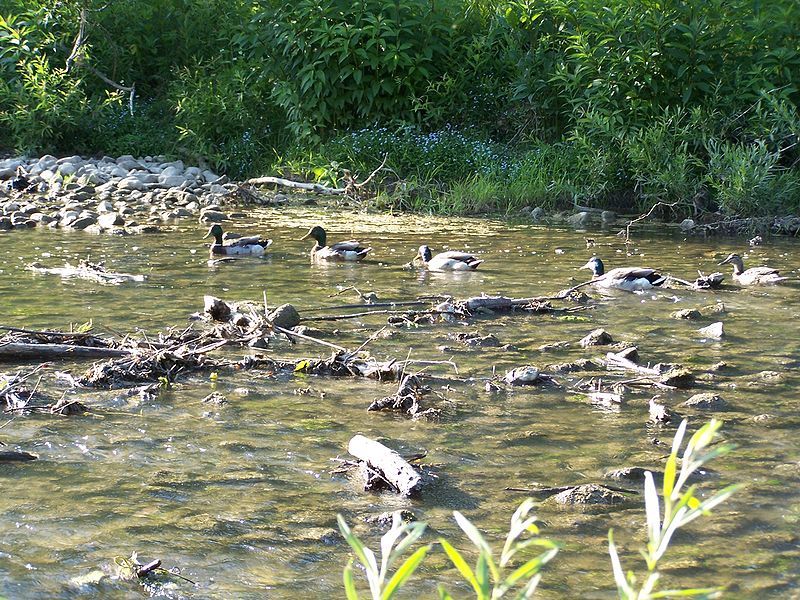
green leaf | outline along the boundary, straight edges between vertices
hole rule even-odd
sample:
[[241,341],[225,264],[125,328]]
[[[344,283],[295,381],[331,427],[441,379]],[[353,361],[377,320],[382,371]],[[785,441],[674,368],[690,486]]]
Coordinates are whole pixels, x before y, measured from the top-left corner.
[[347,600],[359,600],[354,581],[353,574],[353,560],[351,557],[344,569],[343,574],[343,579]]
[[514,586],[520,580],[537,574],[543,565],[550,561],[558,553],[558,549],[554,548],[526,562],[509,575],[499,588],[501,591],[499,595],[501,596],[508,590]]
[[411,555],[397,570],[386,586],[381,596],[382,600],[390,600],[396,590],[400,588],[403,584],[413,573],[425,557],[431,546],[429,545],[420,548]]
[[480,595],[481,590],[475,575],[470,567],[458,551],[448,542],[440,537],[439,541],[451,561],[461,574],[464,579],[471,584],[476,593]]

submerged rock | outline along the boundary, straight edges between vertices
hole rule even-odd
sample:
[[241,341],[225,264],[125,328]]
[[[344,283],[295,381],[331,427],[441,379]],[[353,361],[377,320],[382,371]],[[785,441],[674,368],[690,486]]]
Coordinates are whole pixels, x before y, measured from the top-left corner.
[[268,320],[274,325],[286,329],[290,329],[300,324],[300,315],[294,307],[293,305],[287,303],[280,306],[270,313]]
[[727,406],[727,402],[720,396],[716,394],[707,392],[693,395],[680,406],[683,406],[706,410],[717,410],[725,408]]
[[682,389],[686,389],[692,387],[695,382],[695,378],[692,372],[684,367],[677,366],[670,369],[662,375],[659,381],[661,384]]
[[504,378],[505,382],[510,385],[531,385],[542,382],[541,374],[538,368],[530,365],[515,368],[507,372]]
[[566,505],[614,505],[622,503],[626,500],[625,496],[618,492],[597,484],[586,484],[574,487],[559,493],[554,496],[555,503]]
[[598,370],[600,367],[589,359],[577,359],[576,361],[550,365],[546,366],[548,370],[561,373],[589,370]]
[[224,405],[228,403],[228,399],[222,394],[218,392],[212,392],[212,393],[203,398],[202,402],[208,404],[219,406]]
[[702,318],[702,314],[698,310],[694,309],[683,309],[672,313],[671,316],[672,318],[677,319],[696,320]]
[[657,482],[663,477],[663,473],[657,470],[644,468],[637,466],[625,467],[609,471],[604,474],[604,478],[616,480],[624,480],[632,482],[643,482],[645,478],[645,473],[650,472],[652,473],[656,482]]
[[697,330],[700,335],[706,338],[718,340],[724,338],[724,328],[722,322],[716,322],[708,326]]
[[458,333],[451,337],[463,343],[468,346],[475,347],[498,347],[501,345],[499,340],[494,335],[490,334],[483,336],[476,332],[470,332],[468,333]]
[[21,451],[0,451],[0,463],[9,462],[23,462],[32,461],[38,459],[38,456],[27,452]]
[[585,348],[593,346],[608,345],[614,343],[612,336],[604,329],[599,328],[594,330],[579,341],[580,345]]

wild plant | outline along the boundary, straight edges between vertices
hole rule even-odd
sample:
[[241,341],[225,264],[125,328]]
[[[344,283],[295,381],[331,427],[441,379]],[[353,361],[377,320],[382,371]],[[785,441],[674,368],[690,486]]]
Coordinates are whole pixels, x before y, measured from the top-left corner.
[[[390,578],[389,571],[394,563],[425,531],[427,525],[421,522],[403,523],[400,512],[396,511],[393,515],[392,525],[388,532],[383,535],[380,542],[381,550],[380,567],[374,552],[363,544],[359,538],[354,534],[341,515],[337,515],[339,529],[356,555],[366,574],[372,600],[390,600],[421,563],[430,549],[430,545],[420,547],[400,565]],[[357,591],[353,574],[353,560],[352,557],[344,569],[343,577],[347,600],[358,600],[359,596]]]
[[[609,550],[615,582],[620,600],[644,600],[677,596],[707,598],[717,597],[720,592],[719,588],[705,588],[656,591],[660,577],[659,562],[667,551],[676,531],[701,516],[708,515],[710,510],[728,499],[741,486],[730,485],[703,500],[696,496],[697,486],[693,484],[687,486],[691,476],[712,459],[726,454],[733,448],[730,444],[712,445],[722,424],[719,420],[713,419],[695,432],[685,447],[678,472],[679,461],[678,456],[687,427],[687,419],[681,423],[673,439],[672,450],[665,467],[661,499],[657,491],[652,473],[646,471],[644,489],[648,542],[642,553],[646,562],[647,572],[640,586],[632,570],[624,574],[613,537],[613,530],[608,530]],[[663,517],[660,509],[663,501]]]
[[[541,578],[540,569],[554,558],[558,551],[558,545],[548,539],[540,537],[535,515],[529,515],[534,505],[533,499],[527,499],[517,509],[512,517],[509,531],[497,562],[490,545],[476,527],[457,510],[453,514],[457,523],[478,550],[478,556],[474,568],[470,567],[460,552],[442,537],[439,541],[448,556],[461,575],[472,587],[476,594],[476,600],[494,600],[505,597],[507,593],[516,591],[515,599],[531,598],[535,592]],[[516,554],[532,545],[545,548],[543,552],[512,569],[512,560]],[[440,600],[452,600],[452,597],[441,584],[439,588]],[[526,532],[532,536],[520,541],[520,536]]]

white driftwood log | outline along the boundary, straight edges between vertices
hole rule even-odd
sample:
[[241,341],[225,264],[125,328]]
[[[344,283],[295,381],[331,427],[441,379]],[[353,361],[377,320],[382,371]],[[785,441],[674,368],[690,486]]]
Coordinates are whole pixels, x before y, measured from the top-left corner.
[[402,496],[411,496],[418,493],[423,483],[422,477],[414,467],[393,450],[376,441],[361,435],[355,435],[348,444],[348,452],[352,455],[368,464],[372,468],[379,471],[385,479],[395,487]]

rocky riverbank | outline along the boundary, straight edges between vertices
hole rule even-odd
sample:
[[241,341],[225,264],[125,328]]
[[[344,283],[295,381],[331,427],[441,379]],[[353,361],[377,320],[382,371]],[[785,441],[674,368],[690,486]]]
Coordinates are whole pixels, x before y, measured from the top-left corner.
[[184,217],[198,218],[202,222],[219,222],[231,216],[219,210],[226,198],[237,191],[238,186],[208,169],[185,165],[181,160],[169,161],[162,156],[138,158],[129,155],[112,158],[88,159],[77,156],[59,158],[48,155],[39,158],[11,158],[0,161],[0,230],[36,227],[60,228],[117,234],[156,232],[159,224]]
[[[39,158],[23,157],[0,159],[0,230],[21,229],[39,226],[123,235],[159,231],[159,225],[180,218],[193,217],[204,223],[219,222],[238,215],[234,212],[223,212],[222,205],[240,202],[249,203],[280,204],[288,199],[282,193],[265,198],[210,170],[199,166],[187,166],[180,160],[168,160],[163,156],[136,158],[126,155],[115,158],[106,156],[98,159],[73,156],[59,158],[47,154]],[[692,219],[669,224],[686,235],[751,235],[757,233],[797,236],[800,231],[800,217],[794,216],[740,218],[709,212]],[[526,206],[517,213],[517,218],[536,224],[562,226],[583,230],[625,228],[642,221],[650,215],[623,217],[611,211],[578,206],[567,212],[549,212],[540,207]]]

